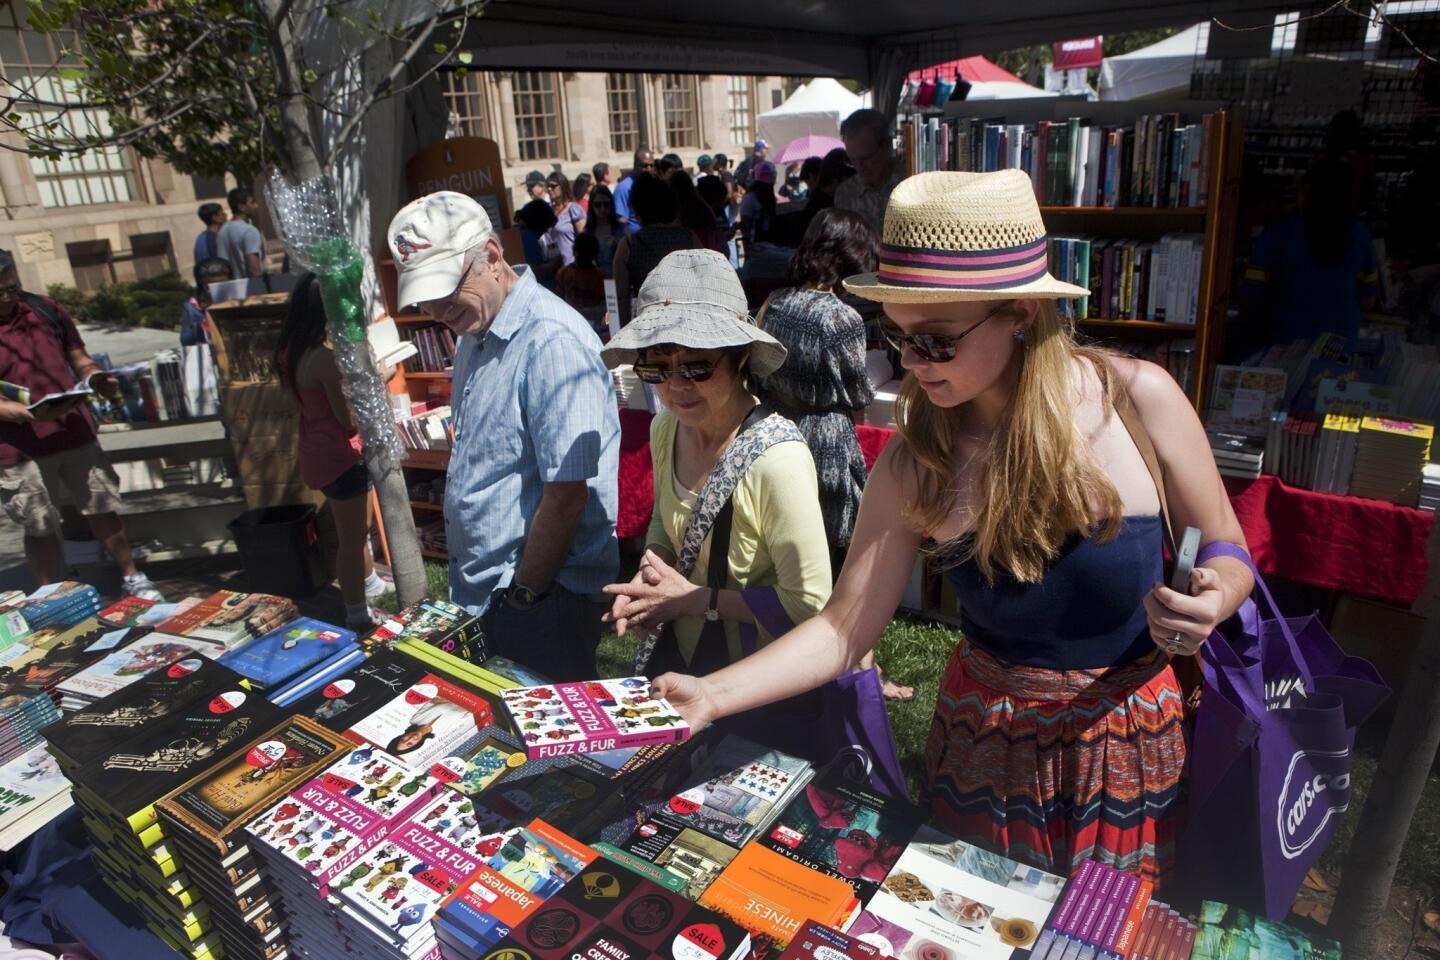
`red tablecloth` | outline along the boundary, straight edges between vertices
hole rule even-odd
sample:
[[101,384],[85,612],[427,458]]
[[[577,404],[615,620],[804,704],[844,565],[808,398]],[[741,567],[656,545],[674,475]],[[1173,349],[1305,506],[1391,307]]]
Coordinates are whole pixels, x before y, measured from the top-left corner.
[[[1406,606],[1419,595],[1427,569],[1423,546],[1434,521],[1434,514],[1372,500],[1315,493],[1285,485],[1269,474],[1255,481],[1225,480],[1233,505],[1257,565],[1263,574]],[[618,532],[621,537],[643,537],[654,505],[648,439],[650,415],[644,411],[621,411],[622,442],[620,455]],[[857,426],[857,433],[868,468],[872,466],[895,432],[885,428]]]

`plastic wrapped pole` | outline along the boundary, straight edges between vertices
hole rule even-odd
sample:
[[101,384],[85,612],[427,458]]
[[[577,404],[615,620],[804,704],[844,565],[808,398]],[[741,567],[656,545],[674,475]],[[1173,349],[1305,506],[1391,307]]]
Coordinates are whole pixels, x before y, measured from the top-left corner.
[[404,453],[395,430],[394,415],[386,386],[375,367],[366,335],[368,319],[362,284],[364,262],[341,218],[334,182],[327,175],[292,185],[278,171],[272,172],[267,192],[272,214],[293,263],[316,274],[326,314],[328,332],[346,398],[363,445],[367,465],[374,481],[387,535],[397,590],[402,606],[419,601],[426,593],[426,581],[417,537],[400,466]]

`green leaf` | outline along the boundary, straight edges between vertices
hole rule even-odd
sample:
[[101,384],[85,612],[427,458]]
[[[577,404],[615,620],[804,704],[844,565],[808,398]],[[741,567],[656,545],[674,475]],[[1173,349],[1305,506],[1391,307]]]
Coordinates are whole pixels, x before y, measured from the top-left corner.
[[470,65],[473,61],[473,52],[466,50],[468,51],[459,51],[456,56],[456,60],[460,63],[466,65]]
[[461,80],[468,76],[469,70],[464,67],[459,67],[453,71],[453,74],[456,79]]
[[452,28],[456,30],[461,30],[464,25],[464,21],[459,19],[452,22]]
[[439,55],[443,55],[447,53],[449,49],[448,45],[442,42],[438,42],[432,45],[433,52]]
[[302,80],[307,85],[314,85],[318,80],[318,74],[312,69],[305,69],[302,74]]
[[12,112],[6,116],[7,121],[14,124],[18,124],[23,118],[21,114],[16,112]]

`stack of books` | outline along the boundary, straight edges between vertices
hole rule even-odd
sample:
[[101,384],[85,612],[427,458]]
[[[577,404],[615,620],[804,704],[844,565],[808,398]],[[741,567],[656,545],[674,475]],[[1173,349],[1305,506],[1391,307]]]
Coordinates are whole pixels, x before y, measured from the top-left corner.
[[0,850],[14,850],[17,845],[71,806],[70,785],[53,757],[43,745],[34,747],[0,767]]
[[1310,488],[1317,492],[1345,495],[1349,493],[1357,455],[1359,435],[1362,418],[1341,413],[1326,413],[1320,427],[1315,469],[1311,477]]
[[1211,428],[1206,431],[1214,459],[1220,475],[1254,480],[1260,476],[1265,453],[1265,438],[1238,433],[1232,433]]
[[220,659],[230,648],[224,643],[199,638],[175,636],[153,632],[143,627],[117,628],[116,633],[128,633],[133,635],[97,661],[63,681],[57,686],[65,712],[80,711],[112,695],[155,671],[162,672],[173,666],[174,676],[182,678],[197,668],[201,658]]
[[1361,421],[1353,475],[1349,489],[1355,495],[1413,507],[1418,505],[1422,472],[1429,461],[1434,429],[1430,424],[1381,418],[1367,417]]
[[[1148,913],[1152,932],[1156,922],[1169,918],[1151,910],[1151,883],[1092,860],[1086,860],[1075,873],[1058,908],[1032,950],[1033,960],[1058,960],[1068,951],[1097,952],[1101,955],[1127,957],[1135,951]],[[1190,956],[1187,950],[1171,955]]]
[[674,791],[647,814],[646,820],[619,847],[624,853],[667,871],[684,881],[683,894],[697,900],[746,843],[766,834],[790,801],[805,791],[815,772],[808,762],[729,734],[703,754],[696,765],[676,765],[686,775],[673,785]]
[[279,799],[246,826],[246,846],[259,858],[263,875],[271,883],[288,923],[286,934],[291,954],[304,958],[326,958],[351,954],[374,955],[372,937],[353,938],[354,927],[340,916],[347,907],[338,895],[357,883],[371,885],[372,892],[399,869],[365,859],[372,850],[384,850],[395,826],[405,821],[413,810],[428,805],[447,789],[426,771],[409,768],[404,762],[372,746],[362,746],[343,755],[320,774]]
[[[68,628],[57,625],[31,631],[22,639],[0,650],[0,688],[7,695],[28,699],[38,692],[60,702],[63,696],[60,687],[105,655],[106,637],[112,630],[92,616]],[[0,749],[0,762],[11,757],[7,749]],[[42,709],[46,722],[54,717],[51,709]],[[25,749],[39,741],[30,737],[24,744]],[[24,701],[14,701],[18,707]]]
[[480,663],[486,660],[489,653],[483,629],[478,619],[456,604],[441,600],[426,600],[390,616],[375,629],[367,639],[368,643],[400,644],[413,640],[457,656],[470,663]]
[[690,902],[603,858],[592,862],[489,952],[460,941],[442,940],[442,955],[448,960],[478,960],[483,956],[529,957],[539,960],[570,960],[575,957],[622,960],[743,960],[751,951],[752,939],[743,927],[720,914]]
[[315,776],[353,745],[339,736],[303,718],[292,718],[261,734],[230,760],[210,768],[157,803],[157,810],[168,841],[182,858],[190,887],[202,903],[229,960],[277,960],[286,950],[283,915],[272,902],[255,855],[250,851],[243,827],[282,796]]
[[[91,843],[92,858],[103,879],[152,931],[174,949],[195,956],[215,949],[221,942],[203,898],[180,876],[183,862],[158,818],[156,803],[194,777],[243,752],[259,733],[279,725],[285,715],[262,697],[245,689],[244,678],[216,664],[214,671],[234,683],[214,695],[139,727],[131,736],[65,771]],[[74,738],[84,745],[84,736]]]
[[158,632],[176,636],[203,639],[225,644],[229,650],[237,650],[252,640],[298,618],[299,612],[292,600],[272,595],[221,590],[193,605],[177,612],[157,625]]
[[0,763],[9,763],[39,744],[42,739],[42,730],[61,716],[51,695],[44,690],[24,683],[15,678],[0,682],[0,696],[5,706],[0,707]]
[[456,347],[454,337],[450,330],[442,325],[438,324],[432,326],[406,329],[404,337],[414,345],[416,354],[405,361],[405,369],[409,372],[442,372],[450,370],[453,366]]
[[1434,511],[1440,508],[1440,465],[1431,463],[1425,466],[1422,472],[1421,488],[1418,506],[1425,510]]
[[356,633],[307,617],[300,617],[223,656],[221,662],[250,679],[252,688],[264,691],[273,691],[283,686],[294,677],[320,663],[336,657],[342,658],[359,649],[355,641]]
[[888,873],[865,910],[846,931],[853,937],[872,944],[891,957],[1024,956],[1023,950],[1037,950],[1041,931],[1065,885],[1064,879],[922,827]]
[[299,672],[279,686],[269,691],[270,700],[280,706],[291,707],[297,702],[327,688],[333,682],[339,680],[366,661],[370,650],[357,644],[350,644],[348,648],[336,652],[329,657]]
[[1215,136],[1216,115],[1208,114],[1193,123],[1184,122],[1177,113],[1138,116],[1133,125],[1099,125],[1084,117],[1027,124],[1007,124],[1001,119],[950,119],[916,117],[901,125],[910,174],[936,170],[987,171],[1018,168],[1030,174],[1038,202],[1043,205],[1086,207],[1204,207],[1208,198],[1209,153]]
[[435,935],[441,945],[442,954],[477,958],[487,953],[597,857],[596,851],[538,819],[509,834],[502,846],[465,879],[442,901],[434,919]]
[[40,587],[23,599],[14,602],[8,607],[21,613],[32,630],[53,626],[70,626],[99,613],[102,607],[99,593],[89,585],[73,581],[62,581]]
[[502,693],[504,704],[524,742],[531,760],[684,741],[690,733],[689,724],[662,698],[652,697],[649,680],[641,676],[606,680],[555,683],[545,686],[513,688]]
[[516,839],[515,831],[490,832],[472,817],[473,802],[451,789],[441,788],[434,796],[396,820],[385,840],[362,855],[346,875],[359,873],[365,878],[356,882],[334,885],[333,890],[341,905],[337,918],[345,942],[360,945],[355,953],[398,960],[431,956],[439,952],[432,920],[440,904],[486,864],[524,875],[535,869],[549,872],[546,852]]
[[1175,955],[1201,960],[1248,960],[1253,957],[1261,957],[1265,960],[1342,960],[1341,944],[1333,940],[1303,932],[1293,927],[1215,901],[1204,901],[1201,906],[1198,929],[1192,924],[1184,923],[1181,951]]

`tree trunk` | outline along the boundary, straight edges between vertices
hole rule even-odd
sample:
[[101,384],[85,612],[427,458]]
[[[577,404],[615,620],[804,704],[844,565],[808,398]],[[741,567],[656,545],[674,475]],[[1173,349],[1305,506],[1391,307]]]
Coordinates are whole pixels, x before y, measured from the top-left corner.
[[1425,545],[1429,569],[1423,593],[1415,608],[1426,617],[1422,638],[1409,671],[1393,723],[1353,839],[1337,897],[1331,927],[1343,942],[1346,960],[1368,960],[1375,955],[1380,924],[1386,912],[1396,867],[1440,742],[1440,524],[1436,524]]
[[[372,478],[385,531],[399,605],[403,608],[423,600],[429,589],[408,491],[401,467],[386,446],[378,451],[367,449],[365,458]],[[323,171],[315,144],[314,126],[299,74],[298,55],[295,40],[285,19],[275,17],[281,4],[276,0],[262,0],[271,26],[270,44],[280,102],[283,134],[293,168],[282,172],[299,181],[314,179],[322,175]],[[363,378],[377,376],[370,351],[366,348],[356,351]],[[342,364],[343,390],[348,397],[358,388]],[[363,246],[359,254],[369,262],[372,253]]]

